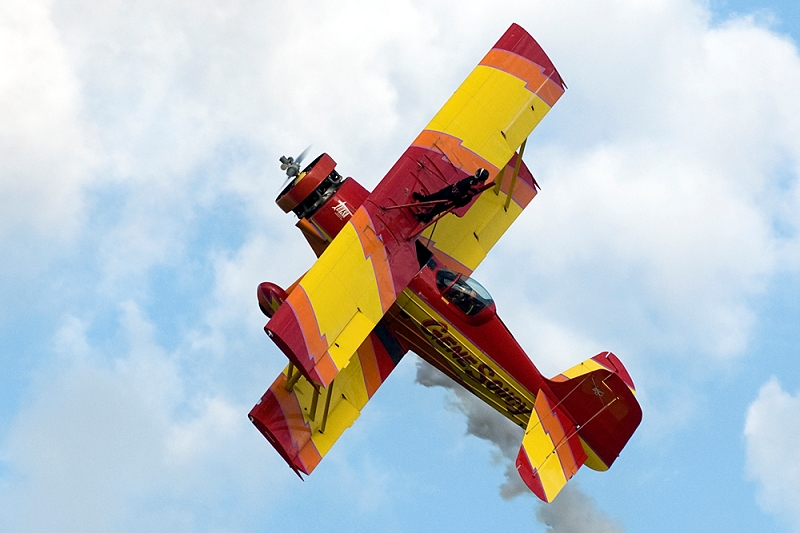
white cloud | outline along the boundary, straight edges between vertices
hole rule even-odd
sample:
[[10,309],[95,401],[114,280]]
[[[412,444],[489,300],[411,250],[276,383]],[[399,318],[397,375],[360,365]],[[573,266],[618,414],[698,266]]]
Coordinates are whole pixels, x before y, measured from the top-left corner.
[[762,386],[758,396],[748,408],[744,431],[747,447],[747,475],[758,484],[758,501],[761,508],[766,512],[777,515],[786,521],[793,531],[800,531],[800,448],[796,445],[800,439],[800,423],[797,418],[797,414],[800,409],[800,394],[792,394],[783,390],[777,379],[773,378]]
[[[3,454],[8,470],[4,485],[0,489],[0,526],[5,531],[132,531],[175,528],[186,531],[242,526],[255,518],[240,512],[256,500],[266,513],[273,507],[262,481],[268,473],[274,491],[289,477],[288,470],[278,466],[281,459],[264,454],[264,441],[253,429],[245,415],[248,406],[236,404],[221,396],[207,396],[201,391],[187,389],[176,360],[151,341],[152,326],[132,304],[125,304],[123,314],[124,329],[128,337],[127,350],[109,354],[92,347],[85,336],[86,324],[69,318],[57,335],[59,355],[55,371],[43,371],[36,384],[36,396],[19,414],[5,437]],[[219,509],[219,501],[233,499],[225,509]]]
[[[579,40],[573,32],[552,38],[559,53],[570,52],[560,67],[571,88],[546,120],[554,122],[555,136],[537,137],[528,160],[544,189],[501,246],[529,269],[514,276],[542,311],[579,336],[623,342],[638,352],[697,353],[724,358],[743,353],[757,318],[750,304],[778,269],[796,269],[793,258],[797,245],[797,170],[800,165],[800,137],[796,132],[800,118],[800,107],[791,96],[800,85],[800,60],[795,44],[748,19],[734,19],[718,27],[709,26],[709,13],[687,2],[662,2],[655,7],[612,1],[611,8],[580,14],[571,29],[584,32]],[[584,26],[591,14],[596,31]],[[505,262],[495,262],[491,268],[505,268]],[[632,18],[622,27],[620,17]]]
[[[537,258],[531,269],[546,276],[559,285],[560,306],[588,306],[595,313],[624,308],[624,314],[596,318],[579,311],[578,320],[603,324],[613,321],[615,329],[632,325],[658,344],[722,355],[742,352],[754,316],[747,306],[747,296],[757,293],[774,267],[774,243],[763,215],[750,201],[730,189],[725,179],[675,154],[653,154],[653,147],[629,146],[608,147],[554,159],[548,173],[559,178],[551,187],[554,193],[537,198],[536,213],[524,222],[527,230],[546,237],[523,244],[517,254]],[[544,280],[536,276],[532,291]],[[569,280],[561,274],[566,271],[575,275]]]
[[[101,237],[108,268],[134,277],[180,250],[198,207],[234,191],[249,209],[271,203],[269,192],[219,168],[220,149],[233,143],[244,144],[244,160],[258,158],[261,165],[245,164],[251,181],[260,180],[275,157],[315,141],[334,153],[345,171],[372,185],[475,61],[507,23],[483,5],[463,5],[455,12],[447,2],[433,6],[402,2],[379,8],[357,2],[289,5],[220,1],[199,12],[191,6],[116,2],[97,6],[61,1],[53,7],[54,26],[44,8],[20,18],[47,28],[54,72],[64,79],[62,114],[75,123],[79,105],[89,105],[74,129],[92,130],[106,177],[124,181],[122,221]],[[546,191],[533,207],[561,225],[560,230],[538,219],[528,227],[548,236],[546,245],[525,251],[544,258],[555,251],[582,271],[596,261],[622,275],[611,280],[615,287],[633,273],[642,279],[633,288],[646,291],[651,305],[667,316],[669,329],[699,325],[689,345],[720,354],[741,352],[753,318],[746,301],[773,270],[777,245],[770,233],[775,218],[794,229],[796,211],[775,186],[775,165],[789,165],[792,191],[796,180],[798,107],[787,87],[797,86],[800,73],[795,45],[745,18],[710,28],[708,12],[692,1],[651,2],[608,2],[591,4],[576,11],[563,5],[516,6],[518,17],[549,50],[572,87],[545,126],[558,134],[536,143],[558,143],[560,150],[533,153]],[[64,205],[79,205],[80,184],[68,190],[76,197]],[[743,333],[730,339],[721,332],[733,329]],[[36,172],[36,181],[45,180],[46,172]],[[37,88],[54,85],[32,80]]]
[[2,116],[0,123],[0,204],[4,206],[0,218],[0,239],[7,240],[19,232],[32,237],[58,240],[71,237],[82,217],[83,198],[80,190],[91,178],[90,172],[92,159],[80,119],[82,108],[80,85],[51,16],[48,2],[10,0],[0,5],[0,62],[3,66],[0,76],[0,109]]

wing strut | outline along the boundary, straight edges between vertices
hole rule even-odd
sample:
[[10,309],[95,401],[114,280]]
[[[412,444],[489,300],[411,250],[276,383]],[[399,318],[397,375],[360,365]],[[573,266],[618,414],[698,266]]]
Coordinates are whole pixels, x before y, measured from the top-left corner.
[[302,372],[298,371],[295,375],[294,373],[295,369],[294,365],[290,362],[287,374],[287,381],[285,386],[285,390],[291,392],[295,385],[302,375]]
[[517,179],[523,155],[527,140],[527,137],[520,146],[518,157],[515,166],[510,185],[507,197],[505,202],[504,209],[507,212],[510,204]]
[[496,194],[494,195],[499,195],[500,190],[504,176],[505,166],[500,170],[500,171],[498,175],[495,180],[495,185],[492,191]]
[[320,396],[320,392],[318,388],[314,388],[311,407],[309,413],[309,420],[314,421],[317,409],[319,396]]
[[323,417],[319,431],[324,434],[326,427],[327,420],[328,418],[329,410],[334,384],[333,380],[329,386],[325,404],[323,412]]

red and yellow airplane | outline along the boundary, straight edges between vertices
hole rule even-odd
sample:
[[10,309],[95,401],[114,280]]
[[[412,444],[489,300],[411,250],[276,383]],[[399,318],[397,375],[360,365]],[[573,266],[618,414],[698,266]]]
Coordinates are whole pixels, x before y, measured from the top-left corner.
[[605,351],[551,379],[542,376],[498,316],[490,294],[470,276],[496,242],[538,192],[536,182],[522,159],[526,138],[564,92],[566,86],[544,51],[524,29],[513,23],[371,193],[351,178],[342,179],[331,156],[323,153],[301,171],[298,160],[280,158],[290,180],[277,199],[278,206],[300,218],[297,224],[318,258],[310,270],[285,291],[273,283],[261,283],[257,291],[260,308],[270,318],[264,330],[290,361],[248,416],[296,473],[310,474],[410,349],[525,430],[515,466],[526,485],[543,501],[550,502],[583,464],[597,471],[609,468],[642,420],[631,377],[615,355]]

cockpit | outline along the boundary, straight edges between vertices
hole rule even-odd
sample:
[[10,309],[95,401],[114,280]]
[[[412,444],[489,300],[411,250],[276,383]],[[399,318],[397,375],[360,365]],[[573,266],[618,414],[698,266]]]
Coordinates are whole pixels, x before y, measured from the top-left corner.
[[436,282],[439,290],[444,298],[469,317],[474,317],[486,309],[494,309],[493,300],[486,289],[475,280],[462,274],[441,267],[436,274]]

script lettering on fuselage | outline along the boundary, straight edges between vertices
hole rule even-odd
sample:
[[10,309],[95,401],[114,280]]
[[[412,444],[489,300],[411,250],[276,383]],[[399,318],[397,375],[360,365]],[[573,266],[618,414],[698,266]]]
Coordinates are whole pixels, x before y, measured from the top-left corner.
[[531,409],[524,400],[512,391],[494,369],[468,352],[460,342],[450,334],[448,325],[429,318],[420,324],[422,333],[428,338],[430,342],[442,348],[441,352],[453,362],[455,363],[464,375],[496,396],[506,405],[508,413],[514,415],[530,413]]

